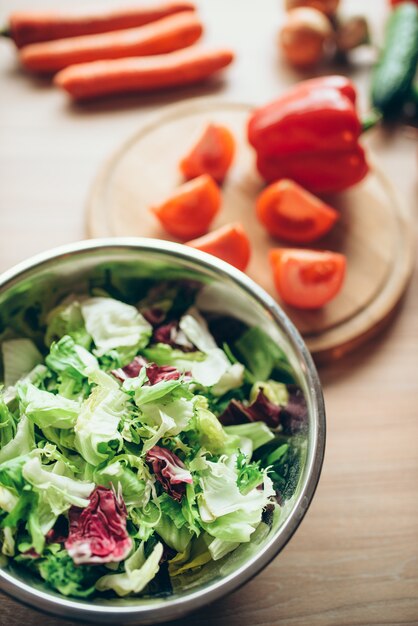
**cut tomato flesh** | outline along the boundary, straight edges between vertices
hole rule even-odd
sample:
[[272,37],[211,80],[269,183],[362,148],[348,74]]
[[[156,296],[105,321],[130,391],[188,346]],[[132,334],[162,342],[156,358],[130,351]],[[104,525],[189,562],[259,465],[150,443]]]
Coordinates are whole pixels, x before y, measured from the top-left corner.
[[201,236],[207,232],[212,221],[219,210],[221,203],[221,193],[215,181],[209,175],[203,175],[182,185],[164,202],[160,205],[151,209],[167,232],[180,239],[185,240]]
[[346,259],[344,255],[328,251],[304,250],[287,248],[273,249],[270,253],[270,260],[273,271],[274,280],[277,291],[284,302],[295,307],[305,309],[314,309],[322,307],[335,297],[341,289],[345,277]]
[[259,220],[273,237],[296,243],[309,243],[326,234],[332,227],[338,218],[337,211],[307,191],[291,180],[283,179],[266,188],[260,195],[257,201],[256,208],[257,216]]
[[189,152],[180,162],[180,169],[186,179],[191,179],[203,174],[207,174],[213,177],[218,183],[222,183],[232,163],[235,151],[235,140],[228,128],[219,125],[209,124],[198,141]]
[[242,271],[246,269],[249,261],[251,252],[249,238],[241,224],[236,223],[224,226],[204,236],[189,242],[186,244],[194,248],[211,254],[229,263]]

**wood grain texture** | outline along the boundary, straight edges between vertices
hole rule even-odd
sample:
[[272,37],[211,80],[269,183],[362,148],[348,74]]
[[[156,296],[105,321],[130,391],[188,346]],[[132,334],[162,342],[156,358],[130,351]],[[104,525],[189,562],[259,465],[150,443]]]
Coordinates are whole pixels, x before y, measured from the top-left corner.
[[[418,281],[415,275],[397,316],[384,333],[356,352],[320,372],[324,388],[328,422],[327,449],[322,477],[310,510],[297,533],[279,557],[254,580],[239,591],[177,624],[221,626],[418,626]],[[18,69],[10,42],[0,42],[0,77],[2,88],[0,103],[0,268],[5,268],[35,252],[84,237],[84,205],[91,182],[107,156],[136,131],[150,113],[178,99],[174,93],[163,97],[129,98],[78,108],[69,105],[62,94],[28,77]],[[201,90],[181,90],[182,99],[211,94],[239,101],[265,101],[302,76],[282,65],[275,51],[276,32],[281,19],[279,0],[204,0],[199,4],[207,27],[207,40],[220,45],[227,44],[237,49],[237,61],[225,79]],[[368,140],[383,169],[414,216],[416,234],[418,184],[417,169],[417,145],[411,133],[398,129],[391,131],[373,130]],[[69,623],[37,612],[1,595],[0,625],[5,626],[37,625],[56,626]],[[341,3],[354,13],[368,13],[374,33],[379,38],[387,9],[386,0],[347,0]],[[361,91],[360,104],[365,111],[367,104],[368,67],[358,65],[350,71]],[[3,0],[0,5],[0,21],[16,8],[36,8],[40,0]],[[42,6],[57,6],[56,0],[42,0]],[[76,0],[61,1],[61,6],[76,6]],[[114,6],[117,0],[102,0],[103,5]],[[330,70],[345,71],[341,66]]]
[[179,171],[178,162],[210,123],[225,125],[234,135],[237,145],[235,160],[222,187],[222,208],[211,226],[212,230],[229,223],[240,222],[250,237],[252,253],[247,273],[273,297],[277,299],[302,334],[314,357],[322,362],[340,357],[369,338],[381,328],[396,306],[408,283],[412,268],[414,249],[411,226],[413,219],[409,209],[399,201],[389,180],[373,157],[369,157],[371,171],[364,181],[347,191],[326,199],[339,211],[340,219],[329,234],[310,247],[343,252],[347,259],[347,272],[342,290],[334,300],[318,311],[300,311],[281,302],[276,291],[268,258],[268,250],[289,243],[271,238],[255,216],[256,200],[264,185],[254,166],[254,154],[245,136],[250,106],[202,98],[186,104],[176,105],[154,116],[112,155],[99,173],[87,201],[87,232],[90,237],[127,236],[134,235],[177,241],[169,235],[150,211],[150,207],[160,204],[184,181]]

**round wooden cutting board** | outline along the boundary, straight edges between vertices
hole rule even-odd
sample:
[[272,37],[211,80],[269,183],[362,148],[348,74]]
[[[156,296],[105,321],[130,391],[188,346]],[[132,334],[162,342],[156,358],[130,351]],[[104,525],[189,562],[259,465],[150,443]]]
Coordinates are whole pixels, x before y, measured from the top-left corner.
[[211,229],[233,221],[240,221],[252,240],[252,257],[247,273],[278,301],[302,334],[309,348],[318,361],[328,360],[342,355],[375,333],[390,317],[405,290],[411,273],[413,256],[412,217],[398,201],[390,183],[373,162],[371,172],[362,183],[345,192],[325,199],[340,211],[341,216],[332,232],[311,247],[342,252],[347,256],[347,275],[342,291],[333,301],[319,311],[299,311],[282,303],[275,292],[267,256],[268,250],[287,243],[272,239],[257,221],[254,210],[255,200],[263,187],[254,165],[254,154],[244,136],[250,106],[207,100],[197,100],[192,103],[172,107],[143,127],[111,157],[100,173],[89,196],[87,207],[88,233],[91,237],[126,236],[143,236],[173,240],[160,226],[148,207],[159,203],[183,181],[177,167],[179,160],[195,141],[208,122],[222,123],[230,128],[237,140],[236,159],[222,188],[223,206]]

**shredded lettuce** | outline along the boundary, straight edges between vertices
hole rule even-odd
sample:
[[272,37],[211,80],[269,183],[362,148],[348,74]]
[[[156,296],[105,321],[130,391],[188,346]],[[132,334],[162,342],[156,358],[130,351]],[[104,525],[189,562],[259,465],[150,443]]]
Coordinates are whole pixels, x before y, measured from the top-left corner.
[[140,593],[155,576],[159,569],[159,563],[163,553],[163,544],[157,543],[148,558],[145,557],[144,544],[142,541],[138,548],[125,562],[125,572],[118,574],[108,574],[99,579],[96,584],[96,589],[100,591],[113,590],[117,595],[122,597],[132,593],[136,594]]
[[242,543],[250,540],[251,535],[261,520],[262,511],[274,493],[273,485],[264,471],[263,489],[253,488],[244,495],[239,489],[237,467],[220,461],[216,462],[206,461],[206,469],[202,472],[200,480],[201,493],[199,497],[199,511],[202,522],[202,526],[208,534],[224,541]]
[[45,337],[45,344],[49,347],[53,341],[57,341],[67,334],[73,339],[75,343],[87,349],[91,346],[92,339],[86,329],[81,309],[80,304],[74,297],[70,297],[64,302],[50,311],[47,317],[47,327]]
[[0,388],[0,450],[5,446],[14,438],[16,430],[16,425],[15,420],[7,404],[4,390]]
[[32,340],[25,338],[6,340],[2,344],[2,351],[4,374],[4,383],[6,387],[13,385],[21,378],[29,373],[34,367],[42,362],[42,356]]
[[15,437],[8,442],[5,446],[0,449],[0,464],[6,461],[12,460],[20,455],[25,455],[35,448],[35,441],[33,423],[30,422],[24,413],[18,423]]
[[80,408],[79,402],[64,397],[60,395],[38,389],[32,383],[26,382],[22,382],[17,384],[17,392],[23,411],[29,419],[39,427],[50,427],[67,429],[75,425]]
[[252,452],[270,441],[274,440],[274,435],[264,422],[249,422],[247,423],[224,427],[225,432],[232,436],[244,437],[251,440],[252,444]]
[[272,380],[268,380],[264,382],[260,381],[255,382],[251,390],[249,399],[251,403],[255,402],[260,391],[262,391],[269,401],[276,405],[286,405],[289,398],[289,394],[285,384]]
[[150,450],[153,446],[157,444],[162,437],[173,436],[177,435],[187,428],[193,416],[193,401],[183,398],[179,398],[170,401],[160,407],[159,405],[150,403],[140,406],[142,423],[147,427],[150,437],[146,439],[143,448],[144,452]]
[[66,397],[78,396],[83,397],[89,393],[89,387],[87,383],[88,373],[100,368],[97,359],[87,349],[75,343],[72,337],[66,335],[57,342],[51,344],[50,351],[45,360],[48,367],[58,375],[59,383],[59,393]]
[[66,550],[61,550],[55,553],[49,553],[46,558],[43,558],[37,566],[41,576],[50,586],[66,596],[86,598],[95,593],[95,584],[103,569],[96,566],[76,566]]
[[138,311],[135,307],[110,298],[101,297],[87,298],[81,302],[81,310],[87,330],[93,339],[96,347],[94,352],[98,357],[117,351],[122,355],[122,361],[128,362],[142,348],[146,346],[152,333],[152,327]]
[[81,406],[74,426],[75,438],[74,442],[77,450],[86,461],[93,465],[97,465],[111,457],[122,448],[122,436],[118,429],[120,423],[127,411],[128,396],[118,389],[109,389],[98,385],[93,390],[90,395]]
[[194,404],[195,413],[194,418],[194,432],[203,448],[215,454],[219,454],[224,451],[227,441],[227,437],[224,429],[214,414],[207,408],[208,404],[205,396],[196,396]]
[[64,474],[65,470],[58,462],[48,465],[42,465],[39,456],[33,456],[26,461],[22,468],[22,474],[24,478],[38,493],[40,491],[56,516],[65,511],[72,505],[83,508],[88,505],[88,498],[94,488],[94,483],[81,481],[74,478],[69,477]]
[[[107,265],[90,281],[90,295],[70,296],[48,313],[37,304],[31,337],[14,339],[16,329],[4,331],[2,345],[4,384],[0,389],[0,558],[7,558],[29,570],[57,592],[70,597],[149,595],[170,593],[171,588],[199,576],[202,567],[206,574],[234,561],[233,553],[256,543],[270,511],[275,498],[284,505],[281,511],[284,519],[289,498],[295,493],[305,458],[308,409],[301,388],[291,384],[295,378],[284,353],[262,330],[239,323],[231,335],[226,328],[212,335],[213,317],[206,317],[193,305],[199,286],[195,281],[170,280],[155,284],[155,276],[136,280],[129,274],[115,279]],[[127,285],[131,291],[127,303],[113,298]]]
[[252,327],[246,331],[234,344],[234,350],[243,361],[252,377],[252,382],[259,381],[263,381],[269,379],[274,371],[277,371],[281,378],[285,382],[294,382],[294,374],[286,356],[281,348],[259,327]]

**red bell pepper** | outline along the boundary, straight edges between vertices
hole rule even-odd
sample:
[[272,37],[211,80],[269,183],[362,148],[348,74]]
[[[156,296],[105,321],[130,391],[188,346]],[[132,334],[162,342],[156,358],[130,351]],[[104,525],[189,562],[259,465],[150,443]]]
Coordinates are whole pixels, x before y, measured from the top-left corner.
[[353,84],[347,78],[340,76],[331,76],[304,81],[297,85],[275,101],[255,111],[250,118],[248,126],[248,140],[257,152],[257,168],[268,183],[282,178],[290,178],[315,193],[340,191],[349,187],[363,179],[369,170],[363,148],[357,143],[363,128],[355,108],[356,94]]
[[418,4],[418,0],[389,0],[390,5],[394,7],[406,1],[411,1],[416,3],[414,4]]

